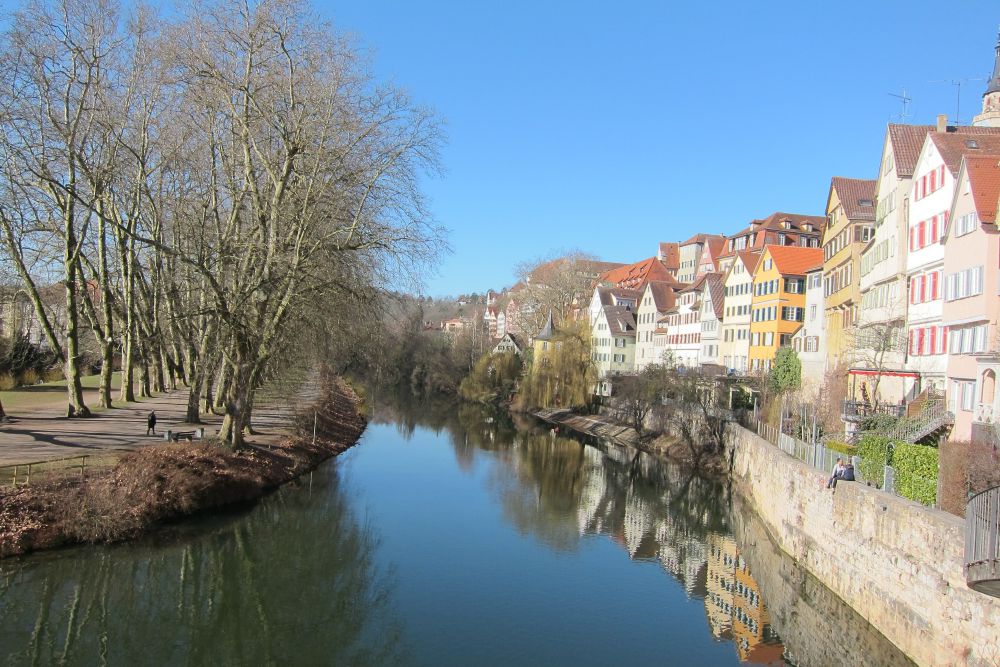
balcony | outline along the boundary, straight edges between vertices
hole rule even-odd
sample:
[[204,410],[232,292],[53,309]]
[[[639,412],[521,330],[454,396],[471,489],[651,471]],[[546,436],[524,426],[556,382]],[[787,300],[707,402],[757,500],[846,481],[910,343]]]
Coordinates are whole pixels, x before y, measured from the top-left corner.
[[994,487],[973,497],[966,506],[966,531],[965,572],[967,584],[970,588],[985,594],[1000,597],[1000,487]]
[[842,409],[841,413],[843,421],[860,422],[876,414],[886,414],[898,418],[904,416],[906,409],[904,406],[892,404],[885,404],[873,405],[864,401],[844,400],[842,403]]

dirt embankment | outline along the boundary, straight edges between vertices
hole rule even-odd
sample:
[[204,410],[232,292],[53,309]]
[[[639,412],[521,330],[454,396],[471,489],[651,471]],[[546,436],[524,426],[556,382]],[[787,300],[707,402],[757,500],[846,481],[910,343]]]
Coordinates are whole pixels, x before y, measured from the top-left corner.
[[[296,418],[292,437],[273,447],[251,447],[236,453],[214,443],[172,444],[146,448],[127,454],[108,472],[80,480],[62,480],[0,490],[0,558],[75,543],[113,542],[132,538],[166,521],[227,504],[253,499],[311,469],[355,444],[366,426],[366,419],[359,413],[360,399],[346,383],[339,379],[327,381],[316,404]],[[317,441],[312,443],[313,407],[317,407]]]

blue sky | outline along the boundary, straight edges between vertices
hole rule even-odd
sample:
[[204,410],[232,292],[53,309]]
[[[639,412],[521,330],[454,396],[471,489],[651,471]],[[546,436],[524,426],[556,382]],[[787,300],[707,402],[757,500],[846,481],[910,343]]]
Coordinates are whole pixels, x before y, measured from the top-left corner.
[[964,0],[950,10],[939,2],[690,2],[445,2],[390,0],[356,0],[318,5],[339,31],[352,33],[371,54],[373,74],[407,90],[416,102],[432,107],[446,120],[449,141],[443,152],[444,176],[428,180],[425,187],[438,222],[449,228],[452,251],[427,278],[426,293],[439,296],[511,285],[516,264],[566,249],[580,249],[610,261],[632,262],[653,255],[659,241],[682,240],[698,231],[729,233],[776,210],[822,215],[831,175],[873,178],[877,170],[886,122],[900,122],[901,102],[888,94],[905,90],[912,98],[905,123],[933,123],[938,112],[956,116],[956,88],[949,81],[978,78],[961,86],[961,121],[970,121],[992,69],[1000,7],[995,1]]

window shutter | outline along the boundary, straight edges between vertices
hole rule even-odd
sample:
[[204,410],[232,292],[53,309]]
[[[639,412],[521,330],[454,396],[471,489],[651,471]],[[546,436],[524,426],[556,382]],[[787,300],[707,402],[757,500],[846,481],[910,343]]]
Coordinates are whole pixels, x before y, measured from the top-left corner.
[[941,165],[938,169],[939,174],[938,177],[938,183],[939,187],[943,187],[945,180],[945,165]]
[[939,216],[935,215],[931,220],[930,227],[930,237],[928,241],[928,244],[937,242],[939,236],[938,232],[939,226]]
[[926,354],[925,347],[925,338],[926,340],[925,328],[919,328],[917,331],[917,354],[920,355]]
[[942,351],[947,349],[947,343],[949,332],[948,327],[944,326],[946,327],[941,327],[941,347]]
[[930,327],[929,332],[929,353],[933,354],[937,354],[937,327]]
[[927,220],[919,221],[918,230],[918,239],[917,237],[918,248],[924,248],[927,244]]
[[931,294],[930,296],[931,300],[936,300],[940,298],[939,289],[939,278],[940,272],[936,271],[930,274],[931,280]]
[[927,274],[924,274],[919,277],[920,290],[919,297],[919,302],[923,303],[927,301]]

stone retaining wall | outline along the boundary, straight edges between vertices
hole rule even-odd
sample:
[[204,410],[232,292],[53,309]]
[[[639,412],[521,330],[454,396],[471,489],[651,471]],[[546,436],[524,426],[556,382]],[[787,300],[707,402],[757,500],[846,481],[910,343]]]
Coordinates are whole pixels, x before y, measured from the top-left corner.
[[789,456],[750,431],[731,423],[727,432],[731,457],[734,488],[752,501],[755,510],[778,545],[867,620],[887,638],[920,665],[968,665],[972,667],[1000,665],[1000,600],[968,589],[963,575],[964,522],[959,518],[857,483],[841,482],[835,492],[825,489],[827,475]]

